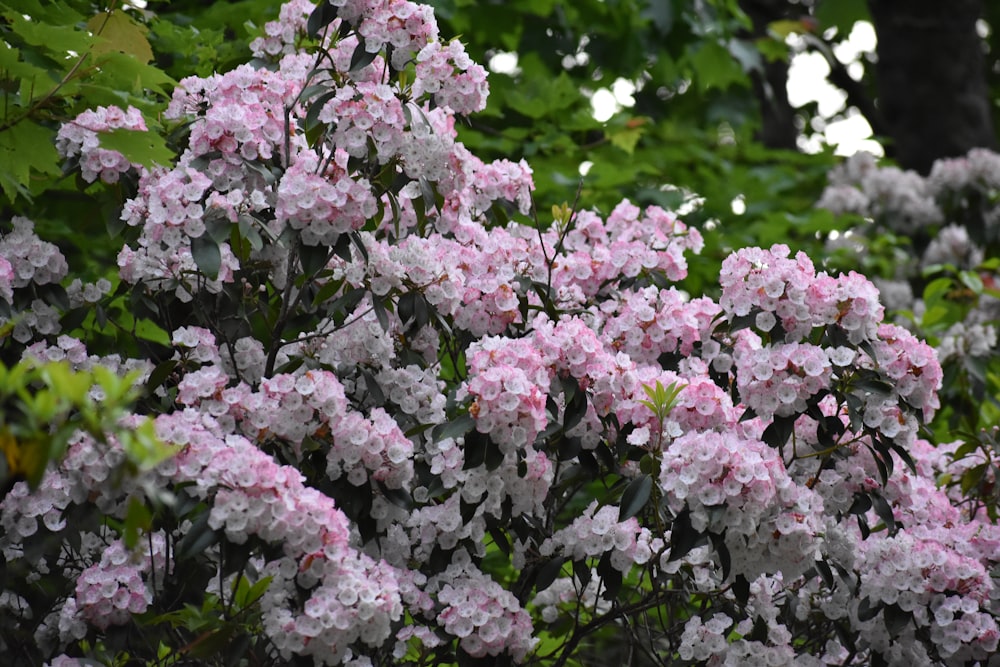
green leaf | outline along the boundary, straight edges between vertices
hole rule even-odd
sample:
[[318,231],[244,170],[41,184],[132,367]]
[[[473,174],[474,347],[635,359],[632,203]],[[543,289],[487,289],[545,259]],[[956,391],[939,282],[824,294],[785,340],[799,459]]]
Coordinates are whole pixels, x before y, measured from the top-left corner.
[[871,498],[874,509],[876,513],[886,526],[890,535],[894,535],[897,529],[896,523],[892,509],[887,500],[881,494],[875,493],[871,493]]
[[535,581],[536,592],[540,592],[547,589],[561,574],[563,565],[566,561],[566,557],[557,557],[548,561],[539,567]]
[[151,320],[145,319],[140,319],[135,324],[134,333],[137,338],[153,342],[165,346],[169,346],[171,342],[170,334]]
[[358,38],[358,43],[352,55],[348,73],[355,74],[366,67],[374,61],[378,54],[378,51],[373,52],[367,51],[365,39],[359,35]]
[[33,172],[54,176],[61,175],[60,158],[54,146],[54,131],[30,120],[23,120],[8,129],[0,132],[0,185],[9,201],[14,201],[18,194],[27,196]]
[[625,521],[639,513],[646,504],[650,497],[653,486],[653,481],[650,475],[644,475],[633,480],[626,489],[623,494],[621,500],[619,516],[619,522]]
[[146,505],[137,498],[133,497],[129,502],[125,520],[125,534],[124,539],[126,548],[132,550],[138,543],[140,531],[147,532],[152,528],[152,515]]
[[690,511],[686,506],[676,517],[671,525],[670,550],[669,561],[679,560],[689,553],[698,543],[704,537],[693,528],[690,516]]
[[912,619],[912,612],[902,610],[899,605],[895,604],[886,604],[883,608],[883,616],[888,634],[893,638],[897,637]]
[[467,412],[460,415],[450,422],[436,426],[432,431],[432,437],[434,442],[439,442],[445,439],[462,437],[474,429],[475,425],[475,419]]
[[114,130],[98,133],[98,137],[101,147],[122,153],[129,162],[136,163],[148,168],[152,168],[157,165],[170,165],[176,155],[166,145],[163,137],[155,132],[136,131],[120,128]]
[[735,83],[746,84],[748,80],[741,66],[733,57],[725,46],[713,41],[705,41],[696,46],[688,55],[688,59],[694,70],[694,78],[701,91],[707,91],[713,88],[724,90]]
[[217,279],[219,271],[221,267],[221,251],[218,244],[210,237],[206,233],[201,236],[191,239],[191,250],[193,258],[200,271],[213,280]]
[[[507,102],[511,109],[529,118],[540,119],[566,109],[581,99],[577,85],[566,72],[562,72],[557,76],[535,76],[525,77],[519,85],[508,93]],[[537,54],[528,53],[519,58],[519,66],[526,72],[547,73],[547,69]]]
[[326,0],[322,0],[313,11],[307,19],[307,33],[309,37],[314,38],[318,37],[320,31],[335,20],[337,16],[337,8]]
[[22,12],[8,10],[1,12],[12,33],[23,39],[25,43],[48,50],[54,54],[62,55],[71,50],[81,54],[87,52],[91,47],[94,41],[92,37],[72,24],[59,25],[43,21],[31,20]]
[[815,12],[816,19],[819,21],[821,29],[836,28],[840,37],[845,38],[849,35],[856,21],[870,21],[870,14],[865,0],[820,0]]
[[639,125],[628,127],[621,130],[609,133],[608,138],[611,143],[629,155],[632,155],[635,151],[636,146],[646,130],[640,123]]

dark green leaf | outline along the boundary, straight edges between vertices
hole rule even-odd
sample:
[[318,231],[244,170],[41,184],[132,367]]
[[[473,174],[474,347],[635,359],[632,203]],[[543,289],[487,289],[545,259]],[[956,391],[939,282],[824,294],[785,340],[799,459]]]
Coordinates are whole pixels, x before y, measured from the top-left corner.
[[355,74],[373,62],[378,55],[378,51],[374,52],[369,52],[364,38],[358,35],[358,44],[353,52],[349,68],[349,73]]
[[220,536],[216,531],[212,530],[208,524],[210,512],[204,511],[193,523],[191,527],[176,546],[175,557],[178,562],[183,561],[197,556],[210,546],[220,541]]
[[409,493],[405,489],[389,488],[379,481],[377,484],[382,495],[393,504],[400,508],[408,511],[412,509],[414,505],[413,500]]
[[728,579],[731,569],[731,555],[725,541],[725,534],[717,535],[711,532],[709,536],[719,558],[723,579],[724,581]]
[[561,574],[563,565],[566,561],[566,557],[556,557],[539,566],[535,582],[536,591],[540,592],[547,589]]
[[398,316],[401,323],[405,326],[415,317],[416,307],[416,303],[418,292],[408,292],[400,296],[397,303],[396,310]]
[[330,257],[330,251],[329,247],[322,245],[311,246],[309,245],[301,245],[299,251],[300,259],[305,276],[313,276],[326,267]]
[[[578,437],[564,437],[559,439],[558,452],[558,460],[565,461],[575,458],[580,452],[582,448],[582,440]],[[558,424],[554,424],[557,430],[560,428]]]
[[349,239],[363,259],[365,263],[369,263],[369,254],[363,240],[361,234],[357,231],[353,231],[348,234]]
[[463,469],[471,469],[485,464],[487,455],[487,449],[489,445],[489,437],[476,431],[472,431],[466,435],[465,440],[464,452],[465,458]]
[[568,431],[581,422],[587,412],[587,397],[586,392],[577,390],[573,394],[566,405],[563,422],[563,426],[564,430]]
[[484,463],[488,471],[496,470],[503,462],[505,457],[498,444],[490,438],[488,438],[485,458]]
[[383,407],[386,402],[385,395],[373,374],[367,369],[362,369],[361,373],[365,381],[365,385],[372,400],[376,407]]
[[646,504],[650,497],[653,486],[653,479],[647,474],[633,480],[626,489],[622,495],[619,515],[619,521],[625,521],[639,513]]
[[305,123],[305,130],[308,132],[319,125],[319,116],[326,104],[337,95],[337,90],[333,90],[318,97],[311,103],[306,114]]
[[474,429],[475,425],[475,419],[467,412],[460,415],[450,422],[436,426],[432,431],[432,438],[435,443],[448,438],[458,438],[465,435]]
[[732,586],[732,590],[737,601],[742,605],[746,605],[749,600],[750,588],[750,583],[743,574],[738,574],[734,579]]
[[815,564],[816,569],[826,586],[830,588],[834,587],[835,581],[831,567],[823,560],[817,560]]
[[860,492],[856,493],[852,504],[848,511],[849,514],[854,514],[861,515],[866,513],[871,509],[872,505],[871,499],[867,494]]
[[870,620],[876,617],[882,608],[882,603],[880,602],[874,604],[867,596],[860,601],[858,608],[858,619],[863,622]]
[[900,608],[898,604],[886,604],[883,608],[883,616],[889,635],[893,638],[897,637],[912,619],[912,612],[905,611]]
[[323,29],[337,18],[337,8],[331,4],[328,0],[322,0],[311,13],[307,20],[307,33],[309,37],[316,38]]
[[612,566],[610,552],[604,554],[598,564],[597,571],[604,585],[605,590],[602,596],[605,600],[612,601],[617,597],[622,585],[622,573]]
[[487,530],[497,546],[503,554],[509,556],[511,552],[511,545],[509,539],[502,529],[499,525],[496,519],[490,516],[486,521]]
[[579,561],[573,561],[573,567],[574,573],[582,588],[585,588],[589,583],[592,577],[592,573],[590,568],[585,561],[581,560]]
[[[232,224],[225,214],[219,212],[212,214],[208,214],[204,217],[205,233],[218,244],[222,243],[229,240]],[[213,211],[218,209],[209,209]]]
[[886,526],[890,535],[895,535],[897,528],[896,523],[891,506],[885,498],[881,495],[873,492],[871,496],[873,507],[876,513]]
[[703,536],[693,528],[690,516],[690,511],[686,506],[677,516],[671,524],[670,549],[669,561],[680,560],[686,555],[702,540]]
[[797,415],[786,417],[775,416],[772,422],[765,430],[762,437],[763,441],[770,446],[775,448],[780,451],[788,441],[794,430],[794,426]]
[[191,250],[193,258],[199,270],[212,280],[217,279],[221,265],[221,252],[218,244],[210,237],[206,233],[201,236],[191,239]]
[[350,290],[335,300],[330,306],[330,311],[336,314],[345,315],[350,312],[352,312],[368,291],[362,287],[358,287]]

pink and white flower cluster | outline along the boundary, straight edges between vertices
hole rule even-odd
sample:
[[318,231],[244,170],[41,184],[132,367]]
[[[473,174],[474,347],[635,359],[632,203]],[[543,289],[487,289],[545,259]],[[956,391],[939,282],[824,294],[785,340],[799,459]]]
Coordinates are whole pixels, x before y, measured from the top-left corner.
[[[916,428],[936,411],[942,372],[932,349],[884,319],[877,288],[858,273],[830,276],[785,246],[739,249],[722,264],[719,302],[658,286],[687,276],[686,251],[700,251],[703,238],[662,208],[622,202],[607,216],[580,210],[551,226],[491,222],[499,201],[531,214],[531,170],[526,163],[479,161],[457,139],[454,115],[483,108],[486,75],[457,42],[441,43],[431,9],[402,0],[334,0],[325,7],[338,16],[319,37],[306,35],[312,5],[293,0],[253,46],[274,65],[182,80],[166,116],[192,124],[187,149],[174,166],[144,173],[122,216],[141,236],[119,254],[120,278],[159,311],[172,341],[155,373],[149,361],[91,357],[82,343],[45,326],[15,330],[34,356],[166,375],[147,402],[160,438],[178,452],[145,476],[113,484],[125,454],[114,438],[105,447],[82,434],[34,494],[20,482],[0,501],[3,556],[20,564],[43,537],[70,541],[65,513],[83,505],[123,522],[130,502],[155,488],[194,501],[194,513],[132,555],[112,536],[106,550],[62,553],[74,595],[60,601],[57,633],[65,641],[90,639],[142,612],[170,605],[152,587],[182,564],[174,548],[199,516],[223,543],[183,562],[232,580],[226,554],[246,554],[269,584],[253,612],[277,659],[307,656],[324,665],[406,661],[410,651],[450,649],[456,661],[505,655],[516,661],[541,660],[538,635],[562,617],[578,628],[600,628],[628,610],[667,605],[685,621],[663,631],[671,658],[719,664],[862,663],[877,654],[901,659],[931,652],[956,661],[980,660],[997,649],[992,570],[1000,537],[994,525],[965,516],[932,481],[940,465],[916,438]],[[0,298],[66,276],[61,257],[17,220],[0,265]],[[863,619],[861,598],[913,615],[905,631],[894,639],[885,614]],[[531,588],[535,569],[565,557],[574,561],[548,591]],[[649,500],[621,522],[622,489],[646,487]],[[610,575],[645,583],[615,592],[594,581]],[[652,405],[652,387],[679,390],[671,405]],[[219,274],[205,275],[206,244],[218,246]],[[317,72],[308,45],[324,47],[330,72]],[[888,439],[898,449],[887,462],[873,455]],[[787,427],[790,446],[773,445],[776,426]],[[899,450],[914,452],[918,469],[907,471]],[[829,634],[825,646],[802,640],[813,631]],[[849,652],[836,631],[859,638]]]
[[587,558],[602,557],[605,553],[610,554],[609,561],[612,567],[627,573],[636,564],[641,565],[649,561],[653,554],[662,548],[662,540],[653,537],[648,529],[640,526],[634,517],[622,522],[618,520],[619,508],[614,506],[597,507],[596,500],[568,527],[558,530],[540,546],[539,551],[542,556],[550,556],[557,553],[579,562]]
[[779,323],[785,340],[789,342],[798,341],[808,336],[815,327],[838,325],[853,344],[874,339],[885,310],[880,305],[877,289],[864,277],[852,272],[834,278],[823,272],[817,274],[811,260],[801,251],[791,260],[789,247],[778,244],[769,249],[749,248],[739,250],[723,262],[720,280],[723,291],[719,303],[730,318],[752,316],[754,326],[762,333],[769,334]]
[[134,167],[142,172],[142,167],[129,161],[123,154],[118,151],[100,147],[100,133],[116,130],[147,132],[148,128],[141,111],[130,105],[126,111],[112,105],[85,111],[70,122],[62,125],[57,135],[56,146],[59,153],[63,158],[69,159],[78,157],[82,176],[87,182],[94,182],[98,177],[105,183],[117,183],[121,175]]

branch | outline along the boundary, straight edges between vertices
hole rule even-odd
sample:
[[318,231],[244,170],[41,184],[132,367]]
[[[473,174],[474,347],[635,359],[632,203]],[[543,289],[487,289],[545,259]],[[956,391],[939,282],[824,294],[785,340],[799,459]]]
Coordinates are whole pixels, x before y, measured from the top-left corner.
[[653,594],[652,596],[631,605],[616,607],[613,611],[582,626],[576,627],[570,639],[566,644],[558,659],[553,663],[552,667],[564,667],[575,649],[583,638],[595,631],[625,616],[644,611],[658,606],[663,603],[659,595]]

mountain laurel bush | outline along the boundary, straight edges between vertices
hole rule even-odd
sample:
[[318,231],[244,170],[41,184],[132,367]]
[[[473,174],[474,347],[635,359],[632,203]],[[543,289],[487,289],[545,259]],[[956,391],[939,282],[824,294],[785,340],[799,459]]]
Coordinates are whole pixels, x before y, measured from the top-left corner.
[[[139,110],[104,107],[83,113],[60,130],[57,148],[87,179],[131,187],[120,217],[127,224],[113,281],[58,287],[71,274],[57,248],[36,237],[30,220],[18,219],[0,238],[0,313],[7,357],[136,376],[148,394],[102,436],[77,429],[40,479],[11,479],[0,506],[0,651],[17,664],[188,664],[444,665],[579,664],[581,652],[629,644],[655,664],[767,665],[986,664],[1000,641],[994,579],[1000,530],[934,483],[954,465],[920,433],[938,410],[943,373],[934,349],[886,317],[876,286],[859,273],[829,274],[786,246],[738,249],[721,265],[718,299],[687,294],[680,285],[703,237],[668,210],[622,202],[606,215],[573,206],[540,216],[532,199],[532,170],[525,161],[482,162],[457,140],[456,123],[487,103],[487,76],[458,42],[441,39],[431,8],[403,0],[291,0],[253,43],[254,60],[225,73],[181,79],[163,116],[181,138],[176,162],[148,168],[101,142],[104,134],[147,130]],[[127,468],[129,433],[149,419],[167,456]],[[139,341],[131,350],[88,349],[88,327],[115,320]]]

